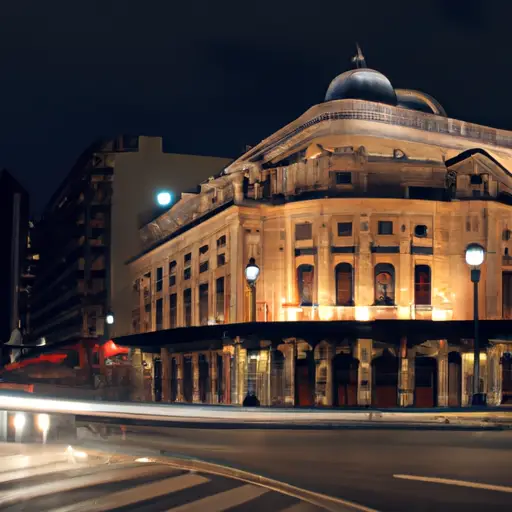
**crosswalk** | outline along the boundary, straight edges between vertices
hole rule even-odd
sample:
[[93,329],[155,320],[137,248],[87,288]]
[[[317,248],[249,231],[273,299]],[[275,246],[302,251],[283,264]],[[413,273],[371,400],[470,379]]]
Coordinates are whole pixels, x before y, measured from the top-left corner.
[[228,511],[237,512],[314,512],[322,509],[294,497],[234,479],[184,470],[147,459],[109,459],[105,457],[95,457],[71,448],[55,447],[43,448],[29,445],[1,444],[0,449],[0,511],[44,512],[117,511],[214,512]]

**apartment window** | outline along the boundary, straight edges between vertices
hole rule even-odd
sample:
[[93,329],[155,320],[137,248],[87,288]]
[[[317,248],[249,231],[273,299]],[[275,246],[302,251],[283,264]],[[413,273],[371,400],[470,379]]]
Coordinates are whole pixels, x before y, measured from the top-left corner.
[[425,225],[416,225],[414,229],[414,235],[419,238],[423,238],[427,236],[428,232],[427,226]]
[[295,238],[297,241],[306,240],[311,240],[312,238],[312,224],[310,223],[303,223],[299,224],[295,224]]
[[184,257],[184,263],[186,264],[190,264],[192,259],[192,253],[186,253]]
[[184,290],[183,295],[184,317],[184,323],[185,327],[190,327],[192,324],[192,290],[189,288]]
[[217,266],[220,267],[224,265],[225,265],[226,261],[226,257],[224,253],[222,254],[217,255]]
[[395,301],[395,271],[393,265],[385,263],[383,264],[377,264],[374,271],[375,279],[375,304],[380,305],[394,305]]
[[156,330],[162,330],[163,326],[163,299],[161,298],[156,300]]
[[342,222],[337,224],[338,234],[338,236],[342,237],[346,236],[348,237],[352,236],[352,222]]
[[392,235],[393,233],[393,222],[391,221],[379,221],[378,224],[378,234],[381,235]]
[[427,265],[415,265],[415,305],[431,305],[431,268]]
[[350,172],[344,171],[342,172],[336,172],[335,175],[336,185],[344,185],[351,184],[352,182],[352,173]]
[[353,267],[348,263],[341,263],[336,266],[335,271],[336,293],[336,304],[339,306],[354,306],[353,295]]
[[184,269],[184,280],[190,280],[191,276],[191,267],[188,267]]
[[313,303],[314,275],[314,266],[307,264],[301,264],[297,269],[297,285],[299,304],[305,306],[311,306]]
[[208,284],[204,283],[199,286],[199,311],[200,325],[208,325],[208,317],[209,313],[208,309],[209,295]]
[[177,275],[173,274],[169,276],[169,287],[175,286],[176,284],[176,276]]
[[158,267],[156,273],[156,290],[157,292],[162,291],[163,285],[163,267]]
[[224,277],[216,279],[216,311],[215,309],[216,317],[216,323],[224,323],[225,298],[225,290],[224,292],[225,284]]
[[201,263],[199,267],[199,271],[200,273],[204,273],[204,272],[208,271],[209,265],[208,261],[204,261],[206,262]]
[[170,306],[170,328],[176,328],[177,326],[177,294],[172,294],[169,296]]
[[218,238],[216,244],[217,242],[217,248],[220,248],[226,246],[226,235],[222,235],[222,236]]
[[209,249],[209,247],[208,245],[204,245],[200,247],[199,252],[202,255],[207,253]]

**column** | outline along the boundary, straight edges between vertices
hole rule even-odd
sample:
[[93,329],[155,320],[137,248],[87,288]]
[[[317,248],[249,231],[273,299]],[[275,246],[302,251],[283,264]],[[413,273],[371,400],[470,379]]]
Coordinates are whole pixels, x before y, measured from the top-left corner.
[[210,386],[210,390],[208,403],[213,404],[218,404],[218,375],[217,352],[212,350],[209,355],[209,366]]
[[334,283],[331,259],[330,225],[328,216],[322,216],[321,220],[321,224],[318,230],[318,253],[315,268],[315,272],[316,276],[315,283],[317,291],[317,296],[316,301],[320,306],[331,305],[335,303],[334,292]]
[[244,400],[247,393],[247,350],[242,347],[240,343],[235,344],[235,355],[236,377],[236,383],[237,387],[236,392],[236,402],[232,402],[242,406]]
[[491,406],[496,406],[500,405],[502,400],[503,368],[501,362],[504,352],[504,345],[500,344],[492,345],[487,349],[487,370],[488,384],[487,403]]
[[196,352],[192,354],[192,366],[193,386],[193,390],[192,403],[201,403],[200,397],[199,380],[199,354],[200,353]]
[[400,353],[398,387],[398,402],[400,407],[406,407],[414,405],[414,373],[415,353],[414,349],[410,350],[407,349],[407,337],[402,337],[400,341]]
[[360,306],[368,306],[374,303],[373,269],[371,249],[370,246],[371,238],[369,226],[370,222],[370,215],[361,214],[360,219],[359,248],[359,253],[356,257],[355,268],[356,275],[355,286],[355,302]]
[[140,349],[136,348],[131,350],[131,355],[132,371],[131,376],[132,388],[132,392],[131,401],[142,401],[144,397],[144,380],[142,362],[142,353]]
[[330,343],[323,341],[315,349],[316,354],[315,357],[316,368],[315,377],[315,404],[319,406],[332,406],[332,362],[333,348]]
[[[223,390],[222,403],[227,404],[231,404],[233,398],[231,384],[231,353],[224,351],[229,347],[225,347],[222,355],[223,365]],[[228,348],[233,348],[232,346]]]
[[437,384],[438,389],[437,406],[442,407],[448,407],[448,401],[449,392],[448,381],[448,344],[447,340],[439,340],[439,350],[437,358],[438,381]]
[[358,339],[355,348],[355,358],[359,360],[358,378],[357,401],[358,405],[367,407],[371,406],[372,400],[372,370],[371,366],[373,343],[372,339]]
[[162,402],[171,402],[171,356],[168,349],[162,347],[161,351],[162,371]]
[[473,375],[473,355],[472,351],[470,352],[465,352],[461,353],[461,363],[462,361],[461,374],[462,381],[461,386],[461,406],[467,406],[471,404],[472,391]]
[[175,354],[176,363],[176,367],[177,373],[176,384],[177,388],[176,393],[176,403],[184,403],[183,386],[184,362],[184,358],[183,354]]

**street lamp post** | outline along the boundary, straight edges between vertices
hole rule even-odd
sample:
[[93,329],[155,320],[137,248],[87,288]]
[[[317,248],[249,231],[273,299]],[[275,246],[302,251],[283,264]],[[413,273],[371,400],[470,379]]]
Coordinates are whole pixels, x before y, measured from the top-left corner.
[[479,331],[478,291],[478,286],[481,275],[480,267],[485,258],[485,250],[480,244],[472,243],[466,249],[465,258],[467,263],[471,269],[471,281],[473,282],[474,296],[473,306],[474,326],[474,356],[473,383],[472,406],[478,406],[486,405],[485,394],[480,392],[480,354]]
[[260,273],[260,269],[256,264],[255,259],[251,257],[248,264],[245,269],[245,276],[250,289],[250,313],[249,322],[256,322],[256,282],[258,278]]

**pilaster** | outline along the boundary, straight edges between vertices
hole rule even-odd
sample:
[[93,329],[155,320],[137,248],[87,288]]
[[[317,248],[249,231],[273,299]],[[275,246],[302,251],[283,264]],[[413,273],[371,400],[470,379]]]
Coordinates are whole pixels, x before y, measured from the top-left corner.
[[437,386],[438,391],[437,402],[437,406],[442,407],[448,407],[449,387],[448,347],[447,340],[438,340],[439,348],[437,359],[437,375],[438,379]]
[[372,398],[372,373],[371,368],[373,344],[373,339],[358,339],[355,348],[355,357],[359,362],[357,397],[357,402],[359,406],[371,406]]
[[195,351],[192,355],[192,366],[193,388],[193,394],[192,399],[193,403],[201,403],[200,395],[199,378],[199,353]]
[[219,400],[218,399],[218,371],[217,356],[217,352],[211,351],[209,354],[209,365],[210,387],[210,396],[208,402],[212,404],[217,404]]
[[162,371],[162,402],[171,402],[171,398],[172,394],[171,385],[172,380],[171,379],[171,357],[168,349],[162,347],[161,351]]
[[183,385],[184,365],[184,358],[183,354],[175,354],[176,363],[176,367],[177,373],[176,384],[177,388],[176,393],[176,403],[184,403]]

